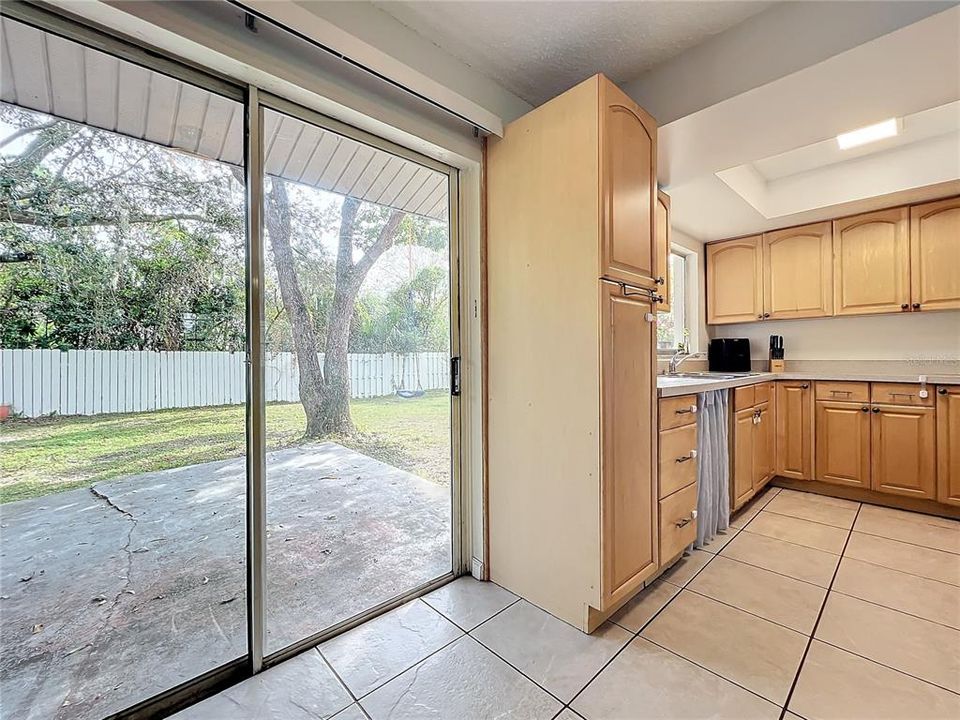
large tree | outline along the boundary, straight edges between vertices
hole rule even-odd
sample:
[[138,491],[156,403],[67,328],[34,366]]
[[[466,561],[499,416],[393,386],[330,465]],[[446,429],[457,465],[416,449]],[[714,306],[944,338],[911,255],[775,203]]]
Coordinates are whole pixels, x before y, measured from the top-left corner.
[[[182,349],[183,317],[221,315],[237,310],[239,287],[203,279],[218,262],[218,246],[238,251],[242,240],[242,172],[130,138],[2,105],[0,119],[16,129],[0,141],[0,149],[16,142],[22,149],[3,158],[0,179],[0,242],[9,249],[58,253],[58,261],[43,263],[43,268],[59,267],[61,275],[43,285],[47,311],[65,305],[77,320],[74,334],[66,333],[65,312],[57,312],[58,344],[95,347],[108,335],[112,346],[120,346],[121,332],[128,332],[123,348]],[[307,437],[352,432],[348,352],[359,293],[372,267],[402,237],[409,243],[439,249],[447,242],[443,225],[349,197],[329,207],[338,217],[325,217],[314,197],[305,197],[305,188],[275,177],[266,180],[264,221],[281,304],[267,320],[269,327],[283,315],[300,372],[300,396],[306,415]],[[36,320],[34,282],[45,271],[37,269],[5,276],[9,291],[25,303],[0,309],[25,332]],[[325,257],[322,234],[331,231],[337,236],[333,259]],[[101,309],[93,328],[83,326],[91,303]],[[85,297],[98,288],[110,288],[109,299]],[[102,249],[104,232],[113,239],[113,254]],[[325,353],[322,368],[317,354]]]

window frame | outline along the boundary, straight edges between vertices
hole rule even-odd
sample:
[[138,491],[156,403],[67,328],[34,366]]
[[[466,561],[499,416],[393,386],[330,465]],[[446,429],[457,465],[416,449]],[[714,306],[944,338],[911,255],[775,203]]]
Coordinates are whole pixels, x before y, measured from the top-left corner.
[[[680,300],[683,308],[683,327],[687,332],[689,340],[688,353],[694,354],[699,352],[699,270],[698,255],[696,251],[678,244],[670,243],[670,254],[682,257],[684,261],[683,290]],[[670,348],[660,348],[658,341],[657,353],[658,357],[670,357],[676,353],[676,347]],[[671,308],[671,314],[676,305],[678,297],[675,293],[672,299]],[[668,260],[668,273],[670,270],[670,264]],[[664,314],[670,314],[664,311],[660,311]]]

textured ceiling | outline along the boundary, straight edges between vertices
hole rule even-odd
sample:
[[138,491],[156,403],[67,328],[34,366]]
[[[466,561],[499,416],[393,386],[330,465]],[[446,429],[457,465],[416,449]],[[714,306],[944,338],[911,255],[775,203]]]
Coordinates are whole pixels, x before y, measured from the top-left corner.
[[765,9],[771,2],[698,0],[680,1],[581,2],[425,1],[375,2],[378,7],[452,55],[498,82],[502,86],[533,105],[541,104],[594,73],[601,71],[617,83],[632,80],[648,69]]

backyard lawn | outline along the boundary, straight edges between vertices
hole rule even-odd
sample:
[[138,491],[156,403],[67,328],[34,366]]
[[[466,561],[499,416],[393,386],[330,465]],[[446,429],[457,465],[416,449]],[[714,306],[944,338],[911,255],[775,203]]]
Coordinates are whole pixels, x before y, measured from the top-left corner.
[[[245,454],[244,406],[222,406],[117,415],[58,417],[25,420],[15,419],[0,423],[0,502],[14,501],[85,486],[111,478],[236,457]],[[449,395],[444,391],[432,391],[419,398],[405,399],[394,396],[350,401],[357,432],[350,436],[328,438],[357,451],[443,485],[449,482],[450,448]],[[267,451],[301,444],[305,418],[300,403],[267,405]]]

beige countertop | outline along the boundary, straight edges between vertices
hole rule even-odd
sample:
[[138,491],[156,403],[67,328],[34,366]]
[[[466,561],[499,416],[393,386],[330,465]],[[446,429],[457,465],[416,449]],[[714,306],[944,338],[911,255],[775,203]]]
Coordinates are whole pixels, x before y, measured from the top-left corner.
[[[660,397],[669,397],[737,387],[774,380],[805,380],[916,383],[920,382],[921,375],[904,373],[890,374],[814,371],[798,372],[794,371],[780,373],[758,372],[733,378],[711,377],[690,377],[657,375],[658,393]],[[960,385],[960,374],[925,374],[926,382],[931,385]],[[725,374],[717,373],[720,377]]]

